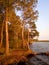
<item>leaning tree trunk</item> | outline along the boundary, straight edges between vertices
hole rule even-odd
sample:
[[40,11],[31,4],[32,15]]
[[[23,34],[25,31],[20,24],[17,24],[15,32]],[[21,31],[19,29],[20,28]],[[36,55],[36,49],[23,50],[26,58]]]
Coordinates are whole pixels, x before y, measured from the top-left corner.
[[10,54],[9,53],[9,42],[8,31],[8,18],[9,20],[8,15],[8,8],[6,8],[5,11],[5,23],[6,35],[6,55]]

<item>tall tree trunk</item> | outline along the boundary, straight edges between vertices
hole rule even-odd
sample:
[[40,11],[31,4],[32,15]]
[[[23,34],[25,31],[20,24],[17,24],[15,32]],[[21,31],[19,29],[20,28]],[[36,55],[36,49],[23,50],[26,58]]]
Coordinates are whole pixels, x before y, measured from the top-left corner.
[[24,49],[24,23],[22,26],[22,42],[23,44],[22,45]]
[[28,49],[30,49],[29,46],[29,28],[28,31],[28,42],[27,43]]
[[[24,36],[24,24],[23,22],[22,31],[22,36],[23,48],[25,47],[25,43]],[[26,48],[27,46],[27,49],[31,49],[29,47],[29,29],[28,32],[28,40]]]
[[4,23],[4,19],[3,21],[2,26],[1,30],[2,28],[1,33],[1,40],[0,49],[2,47],[3,39],[3,35]]
[[8,32],[8,8],[6,8],[5,15],[5,22],[6,34],[6,55],[10,54],[9,53],[9,43]]

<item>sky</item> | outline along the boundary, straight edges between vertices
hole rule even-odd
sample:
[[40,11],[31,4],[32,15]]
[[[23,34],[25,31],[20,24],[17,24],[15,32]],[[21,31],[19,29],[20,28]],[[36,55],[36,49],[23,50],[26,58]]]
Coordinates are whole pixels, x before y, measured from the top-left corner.
[[38,19],[36,23],[37,29],[39,32],[39,38],[37,39],[42,40],[49,40],[49,0],[38,0],[37,8],[39,13],[39,15]]

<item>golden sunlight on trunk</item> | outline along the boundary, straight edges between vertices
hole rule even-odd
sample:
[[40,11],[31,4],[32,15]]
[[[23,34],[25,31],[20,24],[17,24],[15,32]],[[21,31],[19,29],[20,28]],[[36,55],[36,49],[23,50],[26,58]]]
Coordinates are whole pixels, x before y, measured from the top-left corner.
[[24,49],[24,25],[22,25],[22,41],[23,45],[22,43],[23,46],[22,46]]
[[0,49],[2,47],[3,41],[3,35],[4,23],[4,19],[2,25],[1,36],[1,40]]
[[9,53],[9,43],[8,32],[8,8],[6,8],[5,17],[5,22],[6,34],[6,55],[10,54]]

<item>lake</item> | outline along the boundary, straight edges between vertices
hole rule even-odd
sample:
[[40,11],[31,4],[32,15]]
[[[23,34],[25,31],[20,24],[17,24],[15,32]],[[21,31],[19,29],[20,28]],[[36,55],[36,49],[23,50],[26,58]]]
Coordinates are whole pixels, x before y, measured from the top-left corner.
[[49,52],[49,42],[35,42],[31,44],[30,45],[31,50],[35,51],[36,52]]
[[[33,56],[29,59],[29,61],[30,65],[49,65],[49,54],[48,56],[44,54],[43,55],[41,54]],[[49,52],[49,42],[35,42],[31,44],[30,43],[30,47],[32,51],[40,53],[47,52]]]

